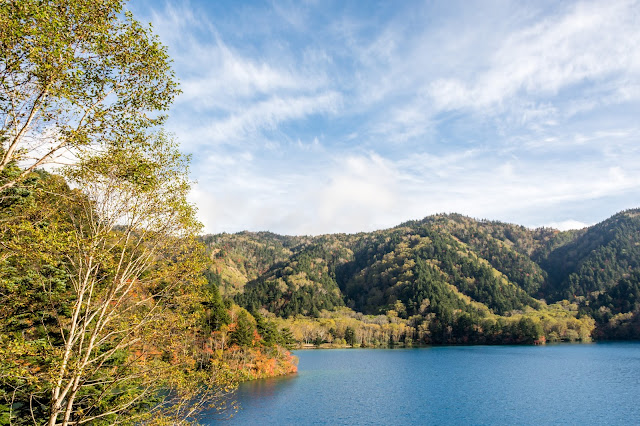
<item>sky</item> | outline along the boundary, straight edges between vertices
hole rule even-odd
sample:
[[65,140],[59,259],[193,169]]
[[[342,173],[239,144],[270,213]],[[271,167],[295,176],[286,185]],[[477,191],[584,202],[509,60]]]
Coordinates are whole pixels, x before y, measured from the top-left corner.
[[195,183],[189,200],[196,204],[207,233],[269,230],[280,234],[303,235],[383,229],[432,214],[454,212],[480,219],[500,220],[532,227],[578,228],[604,220],[622,209],[640,207],[640,2],[636,1],[390,1],[170,1],[134,0],[127,6],[139,21],[152,24],[154,32],[167,47],[183,92],[173,104],[166,128],[176,136],[183,152],[192,154],[191,176]]

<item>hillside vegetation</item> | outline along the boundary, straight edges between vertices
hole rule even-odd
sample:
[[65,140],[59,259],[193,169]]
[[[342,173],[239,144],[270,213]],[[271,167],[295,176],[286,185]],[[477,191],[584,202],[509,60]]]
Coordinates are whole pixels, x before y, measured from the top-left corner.
[[[350,330],[355,331],[357,344],[372,345],[431,343],[515,343],[568,340],[615,339],[635,339],[639,337],[640,283],[640,211],[635,209],[621,212],[593,227],[563,232],[548,228],[529,229],[522,226],[493,221],[480,221],[457,214],[442,214],[404,223],[394,228],[369,233],[324,235],[316,237],[285,237],[269,233],[241,233],[206,237],[215,271],[226,295],[250,311],[272,316],[291,328],[300,344],[341,342],[353,337]],[[243,271],[239,281],[231,270]],[[303,332],[300,327],[316,330]]]

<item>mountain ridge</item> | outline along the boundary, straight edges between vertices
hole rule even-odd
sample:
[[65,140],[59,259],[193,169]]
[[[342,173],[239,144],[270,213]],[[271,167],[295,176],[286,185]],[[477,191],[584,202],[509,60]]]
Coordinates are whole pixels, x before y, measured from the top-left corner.
[[[638,318],[639,301],[620,296],[618,285],[622,284],[630,295],[640,288],[635,272],[640,269],[640,209],[630,209],[618,213],[599,223],[581,230],[561,231],[544,227],[534,229],[498,221],[479,220],[458,214],[437,214],[382,230],[349,234],[326,234],[318,236],[282,236],[269,232],[208,235],[203,238],[211,254],[212,264],[221,278],[223,292],[251,311],[263,310],[282,318],[301,316],[318,317],[321,311],[331,311],[344,306],[367,315],[378,315],[393,311],[403,321],[417,316],[430,324],[445,319],[453,323],[468,314],[475,328],[486,317],[505,318],[529,312],[547,312],[549,303],[561,302],[577,306],[575,317],[592,317],[599,323],[594,335],[604,339],[611,321],[625,324],[630,339],[640,336],[639,329],[632,326]],[[234,268],[245,271],[234,277],[230,272]]]

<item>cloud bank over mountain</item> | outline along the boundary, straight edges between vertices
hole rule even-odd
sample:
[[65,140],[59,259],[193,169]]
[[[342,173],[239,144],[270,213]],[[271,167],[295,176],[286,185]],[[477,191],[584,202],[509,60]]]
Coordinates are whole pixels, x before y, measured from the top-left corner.
[[480,218],[487,217],[534,226],[578,227],[597,222],[619,210],[636,206],[640,197],[640,123],[640,5],[637,1],[538,3],[524,5],[520,2],[408,2],[370,6],[332,2],[211,3],[204,1],[158,3],[144,0],[130,5],[142,20],[150,21],[170,51],[183,92],[172,109],[169,127],[177,136],[185,152],[194,153],[192,175],[198,182],[192,195],[207,231],[269,230],[290,235],[373,230],[438,212],[456,212]]

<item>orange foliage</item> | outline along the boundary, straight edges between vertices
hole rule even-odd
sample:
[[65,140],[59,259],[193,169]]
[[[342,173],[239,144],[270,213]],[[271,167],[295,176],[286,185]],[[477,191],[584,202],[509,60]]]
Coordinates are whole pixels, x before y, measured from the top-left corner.
[[297,373],[297,358],[288,351],[281,348],[262,348],[258,347],[250,348],[242,348],[237,346],[233,346],[227,350],[224,357],[229,366],[237,372],[240,380],[251,380],[290,374]]

